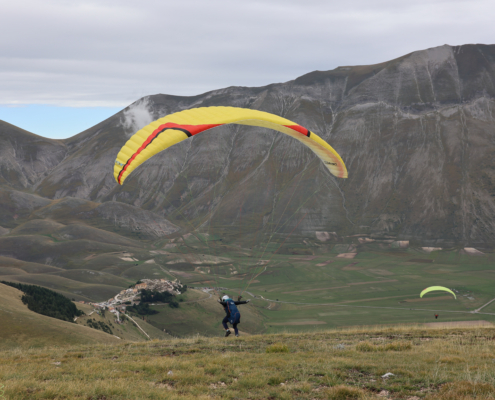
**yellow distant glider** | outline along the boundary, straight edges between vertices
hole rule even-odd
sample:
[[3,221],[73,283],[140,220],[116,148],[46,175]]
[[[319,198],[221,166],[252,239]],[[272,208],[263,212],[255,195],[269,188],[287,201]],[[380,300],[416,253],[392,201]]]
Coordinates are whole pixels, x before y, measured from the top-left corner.
[[455,299],[456,297],[455,293],[451,290],[445,287],[439,286],[433,286],[425,289],[421,292],[420,297],[422,298],[424,294],[428,293],[432,291],[445,291],[450,293],[454,295]]

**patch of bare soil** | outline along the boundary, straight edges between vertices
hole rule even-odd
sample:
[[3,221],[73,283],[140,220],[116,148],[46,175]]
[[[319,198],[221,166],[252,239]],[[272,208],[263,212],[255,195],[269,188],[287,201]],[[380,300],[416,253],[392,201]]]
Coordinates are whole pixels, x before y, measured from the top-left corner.
[[152,250],[151,249],[150,254],[158,254],[167,255],[172,253],[166,252],[168,251],[158,250]]
[[461,254],[465,254],[475,256],[480,256],[484,255],[484,253],[474,248],[470,247],[465,247],[464,249],[460,251]]
[[356,253],[342,253],[337,255],[337,258],[341,258],[352,259],[358,254]]
[[329,264],[335,262],[335,260],[330,260],[320,263],[316,264],[316,266],[324,266]]
[[443,249],[439,247],[422,247],[422,250],[428,253],[430,253],[434,251],[439,251]]

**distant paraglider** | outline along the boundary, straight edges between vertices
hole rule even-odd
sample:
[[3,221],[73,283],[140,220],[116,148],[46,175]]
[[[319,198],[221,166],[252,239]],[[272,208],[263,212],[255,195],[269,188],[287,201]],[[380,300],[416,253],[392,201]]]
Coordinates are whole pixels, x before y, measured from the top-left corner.
[[303,127],[291,121],[276,115],[256,110],[230,107],[205,107],[191,109],[168,115],[153,122],[141,129],[130,138],[120,151],[114,165],[114,176],[117,182],[122,185],[129,174],[140,165],[156,154],[190,137],[209,129],[229,124],[237,124],[269,128],[283,133],[296,139],[312,150],[323,162],[331,173],[340,178],[347,178],[347,169],[341,157],[330,145],[314,133]]
[[451,290],[445,287],[439,286],[433,286],[425,289],[421,292],[420,297],[422,298],[424,294],[434,291],[445,291],[451,293],[456,299],[456,297],[455,293]]

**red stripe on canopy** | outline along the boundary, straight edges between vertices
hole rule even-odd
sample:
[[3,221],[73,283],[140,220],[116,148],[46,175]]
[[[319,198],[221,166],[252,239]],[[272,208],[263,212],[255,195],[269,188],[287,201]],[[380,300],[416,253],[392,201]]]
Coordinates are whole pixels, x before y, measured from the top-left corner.
[[296,131],[306,136],[308,136],[309,131],[308,129],[303,127],[299,125],[283,125],[286,127]]
[[168,123],[161,125],[153,131],[153,132],[143,143],[139,148],[127,162],[126,164],[119,174],[118,179],[119,184],[121,184],[121,179],[122,175],[127,169],[134,160],[155,138],[166,129],[179,129],[185,131],[190,134],[187,136],[193,136],[208,129],[213,128],[224,124],[213,124],[191,125],[184,125],[168,122]]

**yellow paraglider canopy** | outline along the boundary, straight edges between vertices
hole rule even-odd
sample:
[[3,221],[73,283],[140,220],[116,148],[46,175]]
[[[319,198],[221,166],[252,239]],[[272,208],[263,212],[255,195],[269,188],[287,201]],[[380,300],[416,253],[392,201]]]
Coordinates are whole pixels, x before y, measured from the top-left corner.
[[282,132],[296,139],[312,150],[323,162],[331,173],[340,178],[347,178],[347,169],[341,157],[328,143],[309,130],[291,121],[276,115],[256,110],[230,107],[202,107],[183,111],[168,115],[153,122],[141,129],[129,139],[119,152],[114,167],[114,177],[121,186],[129,174],[142,163],[158,153],[190,137],[209,129],[228,124],[237,124],[263,127]]
[[421,292],[420,297],[422,298],[424,294],[425,294],[432,291],[445,291],[450,293],[454,295],[455,299],[456,297],[455,293],[451,290],[445,287],[439,286],[433,286],[425,289]]

